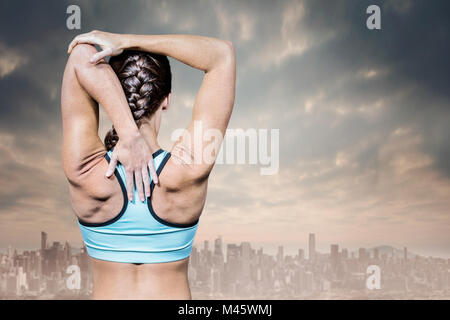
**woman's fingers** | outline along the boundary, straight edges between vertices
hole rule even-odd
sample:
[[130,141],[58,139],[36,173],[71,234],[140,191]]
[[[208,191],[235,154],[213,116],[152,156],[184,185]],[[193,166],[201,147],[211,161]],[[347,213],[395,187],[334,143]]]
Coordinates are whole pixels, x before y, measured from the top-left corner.
[[96,45],[102,46],[103,42],[96,35],[89,33],[84,33],[86,34],[81,34],[75,37],[69,45],[68,49],[68,53],[70,54],[75,46],[82,43]]
[[142,174],[140,170],[136,170],[134,173],[135,179],[136,188],[140,199],[143,203],[145,200],[144,196],[143,185]]
[[126,170],[126,187],[129,201],[133,201],[133,171],[129,170]]
[[71,42],[68,47],[68,51],[69,55],[71,53],[73,48],[78,44],[78,40],[79,36],[76,36]]
[[95,44],[93,40],[88,36],[84,34],[83,34],[75,37],[69,45],[68,49],[68,53],[70,54],[75,46],[80,43],[84,43]]
[[146,198],[150,197],[150,180],[148,172],[147,167],[143,168],[142,167],[142,172],[141,170],[144,187],[145,196]]
[[117,155],[113,152],[109,164],[108,168],[105,175],[109,178],[114,172],[118,161]]
[[90,61],[92,64],[96,64],[97,63],[104,58],[111,55],[112,53],[112,49],[110,48],[108,48],[102,51],[98,52],[91,57]]
[[148,163],[148,169],[149,167],[151,177],[154,184],[158,184],[159,182],[158,177],[156,171],[154,167],[153,161],[153,157]]

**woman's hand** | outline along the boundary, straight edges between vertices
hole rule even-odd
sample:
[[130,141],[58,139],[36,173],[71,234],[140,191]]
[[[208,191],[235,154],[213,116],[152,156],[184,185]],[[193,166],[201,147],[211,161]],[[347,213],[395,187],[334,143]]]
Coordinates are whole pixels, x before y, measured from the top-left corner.
[[150,182],[148,172],[149,168],[154,184],[158,184],[158,178],[153,163],[152,151],[151,151],[143,137],[140,134],[131,138],[120,138],[117,144],[114,148],[106,175],[108,178],[112,175],[119,160],[126,170],[126,187],[129,200],[133,201],[133,176],[134,176],[136,187],[141,201],[145,201],[144,194],[144,190],[147,198],[150,196]]
[[123,48],[120,34],[116,34],[94,30],[88,33],[81,34],[75,37],[70,44],[68,48],[68,53],[70,54],[72,50],[77,44],[84,43],[88,44],[97,45],[101,47],[102,51],[95,54],[91,57],[90,62],[94,64],[98,63],[102,59],[108,56],[114,56],[118,55],[122,53],[124,48]]

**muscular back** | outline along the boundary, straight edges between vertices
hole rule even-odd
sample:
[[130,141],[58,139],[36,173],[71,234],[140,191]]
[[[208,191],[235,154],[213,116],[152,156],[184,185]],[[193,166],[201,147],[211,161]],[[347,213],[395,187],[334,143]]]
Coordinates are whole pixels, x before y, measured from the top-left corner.
[[[120,187],[114,175],[109,179],[104,176],[108,165],[104,157],[106,150],[98,135],[98,102],[104,107],[116,127],[122,120],[117,114],[127,107],[123,92],[116,76],[109,65],[99,59],[124,47],[172,57],[179,61],[204,72],[204,77],[193,106],[192,118],[186,129],[190,135],[194,137],[194,124],[200,121],[202,125],[201,136],[209,129],[218,130],[223,137],[234,105],[235,82],[235,61],[234,48],[230,42],[200,36],[184,35],[118,35],[95,31],[75,38],[68,49],[71,53],[64,77],[62,92],[63,137],[63,157],[65,173],[70,183],[70,190],[73,207],[77,215],[88,222],[101,222],[113,217],[121,206],[123,200]],[[193,141],[180,139],[171,150],[173,155],[162,172],[159,184],[153,189],[152,204],[159,215],[169,221],[178,222],[188,222],[197,219],[205,203],[208,176],[215,162],[188,163],[182,161],[193,156],[188,150],[194,150]],[[100,44],[105,51],[97,53],[95,47],[83,43]],[[93,64],[89,62],[92,56],[98,63]]]
[[[159,216],[166,221],[181,224],[189,224],[199,219],[205,203],[207,191],[207,178],[193,179],[191,175],[184,173],[188,169],[178,163],[176,157],[172,156],[167,163],[159,176],[159,184],[155,185],[151,197],[152,207]],[[76,215],[82,220],[91,223],[99,223],[107,221],[115,217],[122,207],[124,199],[119,183],[115,175],[110,178],[106,178],[104,173],[108,165],[104,158],[94,157],[91,162],[86,164],[89,168],[80,179],[70,185],[71,202]]]

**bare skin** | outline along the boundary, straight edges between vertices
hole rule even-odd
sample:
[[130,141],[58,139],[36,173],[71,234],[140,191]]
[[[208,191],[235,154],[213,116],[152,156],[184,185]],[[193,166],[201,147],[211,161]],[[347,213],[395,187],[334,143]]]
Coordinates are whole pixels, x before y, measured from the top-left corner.
[[191,298],[187,274],[188,264],[188,259],[168,263],[148,264],[143,264],[139,265],[109,262],[93,259],[92,258],[94,271],[93,285],[94,285],[93,299],[100,300],[108,299],[123,300],[131,299],[135,300],[140,299],[181,300],[190,300]]
[[[154,151],[160,148],[157,138],[162,115],[170,106],[170,94],[161,104],[158,110],[147,119],[137,130],[132,119],[127,115],[128,105],[123,103],[125,97],[117,78],[109,65],[103,61],[104,56],[119,54],[125,49],[136,49],[170,56],[204,72],[204,78],[193,107],[192,118],[186,130],[193,135],[193,121],[201,121],[203,130],[214,128],[224,134],[230,118],[234,102],[235,80],[235,57],[232,45],[228,42],[212,38],[187,35],[120,35],[95,31],[75,38],[68,50],[70,54],[64,74],[62,92],[63,141],[62,153],[64,170],[69,182],[72,205],[77,216],[88,222],[104,222],[117,215],[124,201],[119,184],[114,175],[108,178],[104,175],[109,166],[104,157],[106,150],[98,135],[98,102],[105,108],[118,132],[122,146],[114,157],[122,162],[122,158],[133,158],[133,151],[144,142],[148,149]],[[117,263],[93,259],[94,283],[93,299],[191,299],[187,271],[189,258],[168,263],[140,264]],[[160,217],[168,221],[178,223],[190,223],[200,218],[206,198],[208,178],[214,164],[209,162],[191,162],[194,141],[182,138],[175,143],[171,149],[172,156],[159,176],[159,182],[153,191],[152,200],[153,207]],[[99,44],[104,51],[98,52],[91,44]],[[142,193],[148,194],[149,190],[141,182]],[[127,174],[127,190],[132,190],[130,186]],[[146,179],[142,169],[140,179]],[[111,161],[110,172],[115,164]],[[133,175],[133,170],[128,170],[129,174]]]

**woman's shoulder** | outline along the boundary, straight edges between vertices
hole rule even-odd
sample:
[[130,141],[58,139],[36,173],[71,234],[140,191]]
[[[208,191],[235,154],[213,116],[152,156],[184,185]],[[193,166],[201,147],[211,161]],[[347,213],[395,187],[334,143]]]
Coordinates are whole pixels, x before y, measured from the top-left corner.
[[[89,219],[100,219],[108,216],[110,211],[113,212],[116,207],[120,207],[123,202],[123,193],[121,185],[119,181],[121,177],[115,174],[108,178],[106,176],[106,172],[108,168],[108,157],[111,157],[111,153],[104,149],[103,152],[99,152],[91,156],[84,162],[79,174],[76,179],[76,183],[70,182],[71,190],[70,194],[72,207],[78,217],[89,222],[97,222]],[[121,170],[118,165],[117,172]]]

